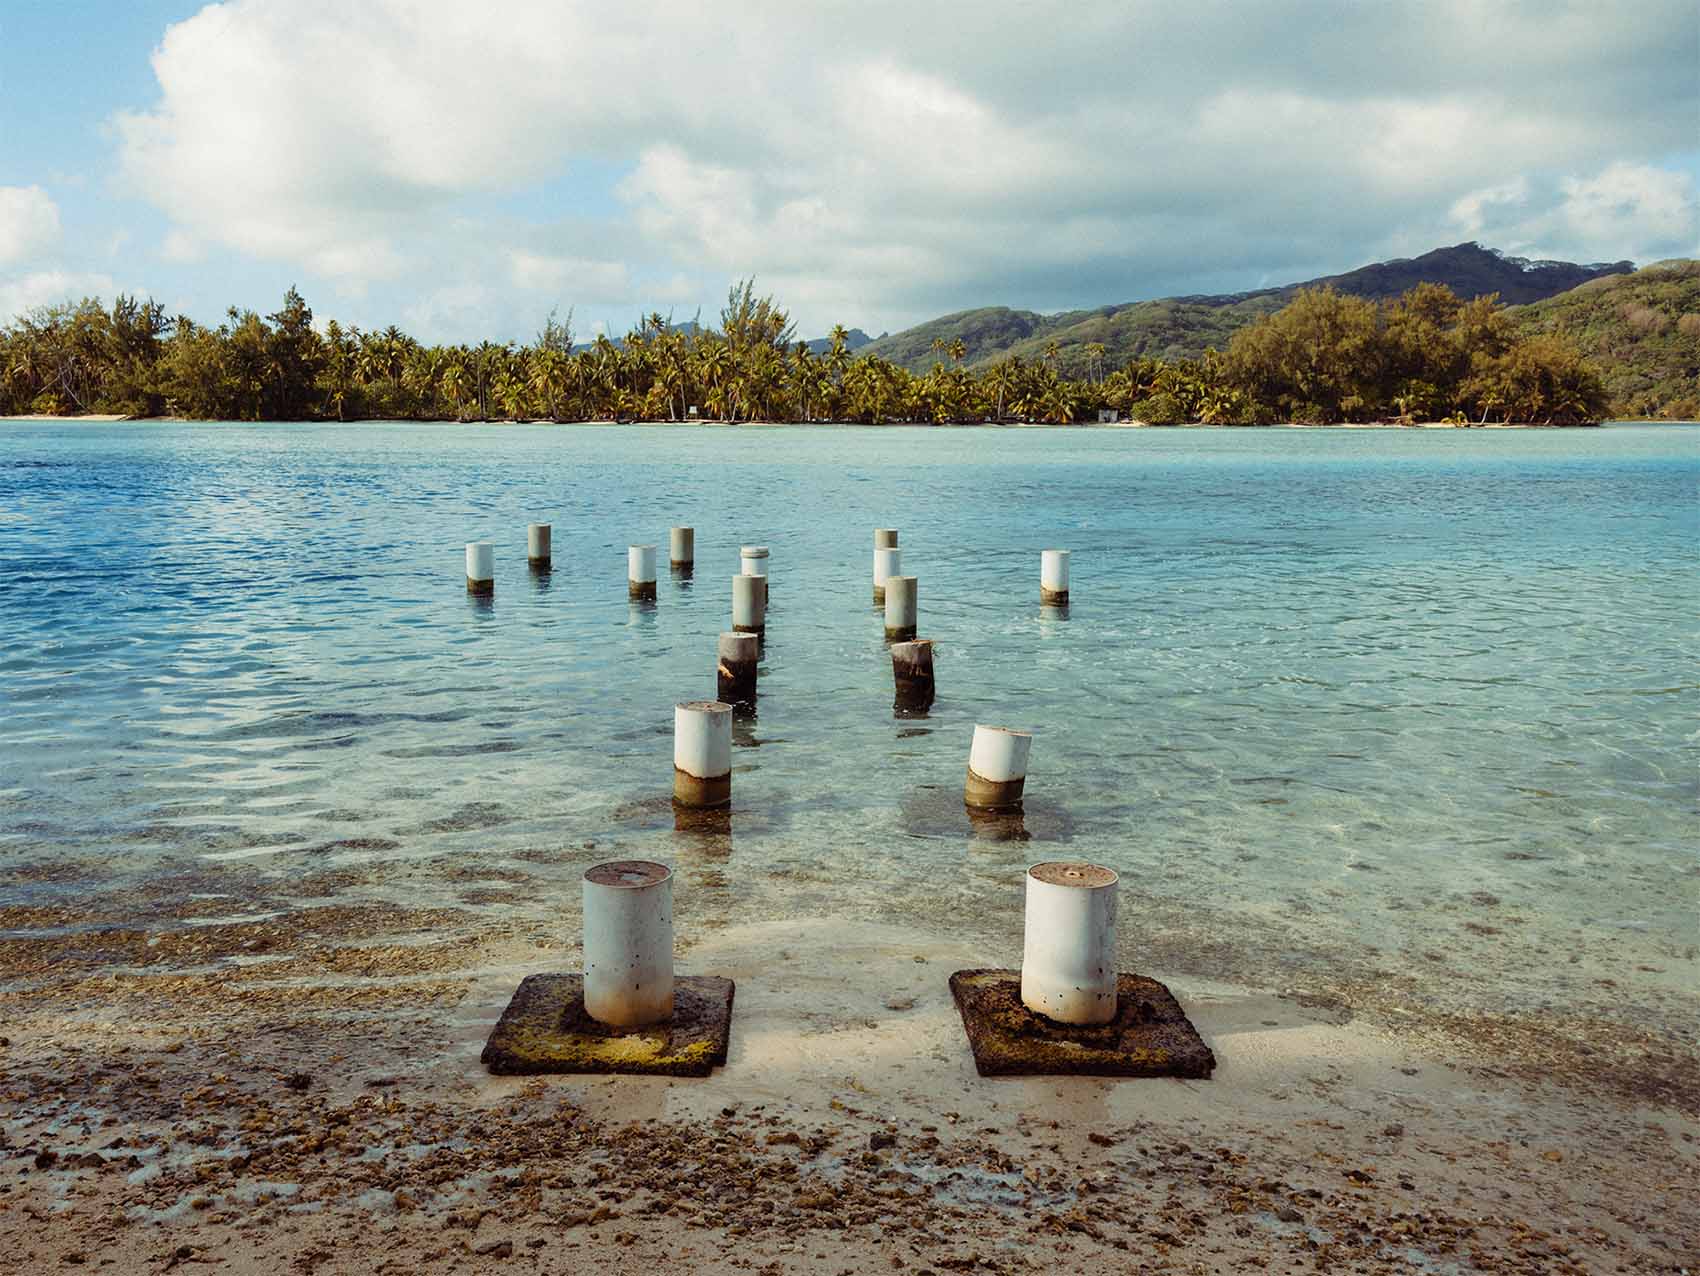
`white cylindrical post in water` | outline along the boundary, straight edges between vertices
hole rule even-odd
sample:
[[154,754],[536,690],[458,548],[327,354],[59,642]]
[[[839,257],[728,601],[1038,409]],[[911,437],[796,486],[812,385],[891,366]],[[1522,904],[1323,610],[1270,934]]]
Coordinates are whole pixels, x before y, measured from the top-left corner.
[[894,575],[887,578],[885,597],[885,635],[887,639],[899,641],[913,639],[917,632],[918,577]]
[[527,526],[527,550],[528,564],[534,568],[549,568],[552,562],[552,525],[545,523],[534,523]]
[[1047,549],[1042,551],[1041,598],[1043,604],[1065,606],[1069,603],[1069,571],[1070,551],[1063,549]]
[[694,527],[672,527],[670,531],[670,566],[674,568],[692,567],[694,563]]
[[744,574],[755,576],[766,576],[770,551],[766,546],[742,546],[740,550],[741,569]]
[[645,599],[652,600],[656,598],[656,575],[655,571],[656,549],[655,545],[629,546],[628,553],[628,576],[629,596],[634,599]]
[[769,549],[764,546],[742,546],[740,552],[742,573],[760,579],[764,608],[767,600],[769,584],[768,571]]
[[729,806],[731,794],[731,744],[732,706],[719,700],[677,703],[675,710],[674,763],[674,799],[680,805],[696,809]]
[[875,604],[884,604],[886,596],[886,584],[891,577],[901,575],[901,550],[895,546],[877,547],[874,551],[874,572],[873,595]]
[[720,701],[728,703],[750,703],[756,699],[760,638],[754,633],[727,632],[720,635],[718,640],[717,679],[717,694]]
[[765,609],[766,605],[765,578],[743,574],[733,577],[732,627],[735,632],[762,635],[765,630]]
[[467,543],[465,552],[466,564],[467,590],[471,594],[485,595],[493,593],[493,545],[489,542]]
[[1117,873],[1101,865],[1073,862],[1050,862],[1031,866],[1026,876],[1025,933],[1020,996],[1028,1009],[1062,1023],[1084,1025],[1109,1023],[1117,1014],[1117,981],[1115,939]]
[[1032,733],[976,724],[972,741],[965,788],[965,803],[970,806],[992,810],[1017,808],[1021,805]]
[[586,1012],[597,1021],[619,1028],[634,1028],[666,1021],[672,1016],[674,993],[672,899],[672,872],[665,865],[647,861],[617,861],[595,865],[583,876],[583,993]]

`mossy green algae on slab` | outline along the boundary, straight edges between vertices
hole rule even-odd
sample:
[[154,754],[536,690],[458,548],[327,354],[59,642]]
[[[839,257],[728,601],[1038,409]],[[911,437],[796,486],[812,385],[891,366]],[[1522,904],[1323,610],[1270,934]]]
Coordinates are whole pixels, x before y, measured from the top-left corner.
[[667,1022],[643,1028],[617,1029],[590,1018],[584,1006],[581,974],[542,974],[524,978],[488,1039],[480,1059],[493,1075],[579,1074],[593,1073],[703,1077],[726,1062],[735,987],[731,979],[713,976],[686,976],[675,978],[673,1017]]
[[1159,982],[1136,974],[1118,974],[1118,1011],[1114,1020],[1102,1025],[1065,1025],[1029,1010],[1021,1001],[1019,971],[994,969],[956,971],[949,980],[981,1076],[1066,1075],[1208,1078],[1216,1065],[1214,1057],[1167,988]]

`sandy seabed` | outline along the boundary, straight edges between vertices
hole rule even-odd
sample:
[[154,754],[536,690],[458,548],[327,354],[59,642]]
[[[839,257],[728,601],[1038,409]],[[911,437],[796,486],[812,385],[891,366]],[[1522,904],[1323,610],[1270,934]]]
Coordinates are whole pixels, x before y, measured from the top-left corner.
[[[187,862],[130,890],[0,910],[0,1270],[265,1273],[596,1273],[1319,1272],[1680,1272],[1700,1262],[1695,1093],[1679,1091],[1649,1102],[1578,1073],[1523,1067],[1509,1054],[1259,990],[1168,978],[1219,1060],[1212,1081],[978,1078],[945,981],[958,968],[1013,963],[1018,955],[910,930],[817,917],[714,927],[681,937],[679,972],[729,975],[738,982],[730,1061],[710,1079],[490,1078],[477,1061],[484,1039],[523,975],[578,968],[549,911],[572,885],[539,854],[533,864],[482,864],[459,857],[334,869],[285,883],[257,868]],[[8,870],[9,898],[51,897],[53,864]],[[458,907],[407,907],[409,879],[452,882]]]

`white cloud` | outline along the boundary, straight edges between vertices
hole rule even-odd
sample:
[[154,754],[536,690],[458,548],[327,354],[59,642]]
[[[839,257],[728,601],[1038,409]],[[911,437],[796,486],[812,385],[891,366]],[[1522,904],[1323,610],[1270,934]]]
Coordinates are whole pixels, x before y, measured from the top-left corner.
[[0,278],[0,323],[5,323],[38,307],[79,300],[85,297],[100,297],[109,303],[119,290],[111,276],[97,273],[75,273],[58,270],[41,270],[10,278]]
[[1601,245],[1631,243],[1669,245],[1681,251],[1700,252],[1700,205],[1693,180],[1686,174],[1651,167],[1620,162],[1612,164],[1593,178],[1566,177],[1561,183],[1564,199],[1559,215],[1577,241]]
[[[1063,12],[1010,0],[973,9],[868,0],[854,8],[658,1],[636,7],[543,0],[229,0],[168,28],[154,57],[159,101],[116,118],[124,182],[171,217],[168,246],[220,246],[316,275],[350,297],[379,286],[439,332],[525,307],[541,292],[624,315],[695,294],[711,303],[730,277],[753,273],[815,331],[838,319],[887,326],[960,304],[1086,305],[1217,281],[1349,266],[1451,235],[1544,234],[1613,258],[1683,235],[1682,176],[1649,164],[1688,147],[1699,96],[1690,57],[1700,26],[1691,0],[1643,0],[1634,23],[1609,10],[1570,9],[1560,20],[1516,0],[1332,7],[1323,18],[1303,0],[1200,0],[1183,15],[1159,0]],[[571,231],[503,208],[540,188],[560,193]]]
[[1567,175],[1543,182],[1522,178],[1472,192],[1453,202],[1450,218],[1464,233],[1497,247],[1530,257],[1647,261],[1675,255],[1700,255],[1700,203],[1692,176],[1681,172],[1619,161],[1590,176]]
[[205,256],[205,247],[195,236],[180,228],[175,228],[168,232],[160,246],[160,255],[165,261],[181,264],[191,264],[200,262]]
[[533,292],[557,293],[572,292],[578,295],[600,298],[621,297],[629,287],[625,264],[515,250],[509,253],[509,273],[514,287]]
[[32,185],[25,187],[0,187],[0,265],[9,265],[37,259],[52,251],[58,244],[61,234],[59,211],[56,204],[40,186]]

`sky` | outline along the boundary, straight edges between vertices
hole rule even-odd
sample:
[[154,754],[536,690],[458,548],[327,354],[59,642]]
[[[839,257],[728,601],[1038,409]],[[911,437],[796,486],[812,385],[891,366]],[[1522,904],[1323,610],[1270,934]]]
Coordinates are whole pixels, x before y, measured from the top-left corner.
[[516,0],[240,0],[208,5],[157,0],[0,0],[0,323],[37,305],[128,291],[209,323],[233,306],[267,313],[296,285],[318,315],[367,328],[395,323],[425,341],[531,340],[552,310],[573,314],[575,337],[622,332],[646,312],[713,320],[732,281],[752,275],[813,336],[840,322],[878,335],[949,311],[996,303],[1045,311],[1285,283],[1469,240],[1519,256],[1589,261],[1700,256],[1700,5],[1693,0],[1339,0],[1119,0],[1103,3],[832,3]]

